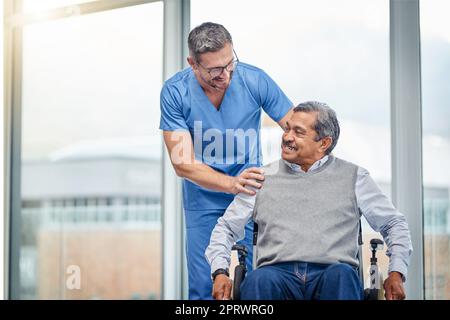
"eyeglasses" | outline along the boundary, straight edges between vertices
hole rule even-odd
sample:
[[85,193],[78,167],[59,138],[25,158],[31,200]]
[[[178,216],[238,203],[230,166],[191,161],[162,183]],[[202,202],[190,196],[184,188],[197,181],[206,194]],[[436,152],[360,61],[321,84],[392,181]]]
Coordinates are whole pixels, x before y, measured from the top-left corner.
[[226,66],[220,67],[207,68],[201,65],[198,61],[197,64],[207,71],[211,78],[214,78],[219,76],[224,72],[222,71],[226,70],[229,72],[233,72],[236,67],[239,61],[239,60],[233,48],[233,51],[235,58],[229,63]]

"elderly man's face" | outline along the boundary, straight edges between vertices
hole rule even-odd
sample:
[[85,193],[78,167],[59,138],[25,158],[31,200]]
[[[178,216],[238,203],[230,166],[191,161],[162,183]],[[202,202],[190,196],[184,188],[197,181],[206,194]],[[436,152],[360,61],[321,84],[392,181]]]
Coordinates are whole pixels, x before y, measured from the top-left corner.
[[287,121],[282,139],[282,158],[292,163],[302,164],[313,163],[324,155],[323,145],[322,140],[316,141],[317,134],[313,127],[316,121],[317,113],[315,112],[294,112],[291,118]]
[[231,44],[227,43],[223,48],[215,52],[210,52],[204,53],[200,55],[200,61],[197,63],[189,56],[188,61],[192,67],[195,73],[199,79],[201,83],[208,85],[218,90],[225,90],[229,86],[232,72],[228,71],[225,68],[219,76],[213,76],[207,71],[213,68],[224,67],[230,65],[234,59],[233,48]]

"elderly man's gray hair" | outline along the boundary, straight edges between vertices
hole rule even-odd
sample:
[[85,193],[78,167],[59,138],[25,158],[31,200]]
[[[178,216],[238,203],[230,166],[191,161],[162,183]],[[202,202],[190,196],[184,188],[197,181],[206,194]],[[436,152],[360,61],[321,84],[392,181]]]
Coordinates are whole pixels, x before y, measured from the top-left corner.
[[199,58],[201,54],[208,52],[214,52],[219,50],[223,48],[227,42],[228,43],[232,44],[232,38],[230,34],[222,25],[210,22],[206,22],[196,27],[189,33],[188,40],[188,44],[190,56],[194,58],[196,62],[199,62]]
[[335,111],[326,104],[324,103],[314,101],[310,101],[301,103],[292,110],[295,112],[317,112],[317,117],[316,121],[314,125],[314,129],[317,134],[316,142],[328,136],[332,138],[332,143],[328,149],[326,150],[326,154],[330,154],[336,145],[339,138],[340,132],[340,128]]

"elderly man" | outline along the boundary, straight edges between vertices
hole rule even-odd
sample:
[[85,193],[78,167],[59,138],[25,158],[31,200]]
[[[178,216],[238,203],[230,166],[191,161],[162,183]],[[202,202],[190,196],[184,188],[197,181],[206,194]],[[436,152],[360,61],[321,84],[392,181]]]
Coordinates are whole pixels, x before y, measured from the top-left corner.
[[[259,137],[260,122],[262,109],[281,126],[289,116],[293,107],[291,102],[271,78],[263,70],[239,61],[233,47],[231,35],[222,25],[211,23],[203,23],[191,31],[188,38],[189,54],[187,60],[190,67],[179,72],[165,82],[161,92],[161,117],[160,126],[169,155],[177,175],[183,178],[183,203],[186,222],[186,244],[190,299],[211,299],[211,283],[208,263],[204,257],[204,253],[217,220],[222,215],[237,193],[255,194],[249,187],[259,188],[261,184],[254,179],[264,180],[261,170],[257,167],[261,166],[261,151]],[[244,243],[251,245],[252,225],[248,224]]]
[[314,102],[307,102],[296,106],[292,115],[286,122],[282,142],[282,159],[265,167],[265,183],[256,195],[238,194],[215,226],[205,254],[210,264],[213,277],[213,298],[218,299],[230,298],[231,283],[227,275],[232,243],[242,238],[244,225],[252,218],[259,226],[257,246],[257,268],[248,274],[241,287],[241,299],[362,299],[363,291],[357,272],[357,260],[359,224],[362,213],[374,230],[381,232],[388,247],[387,254],[390,258],[389,275],[384,284],[386,299],[405,299],[403,283],[407,275],[407,268],[412,248],[408,226],[404,216],[396,210],[390,201],[380,190],[365,169],[335,157],[331,153],[338,141],[340,129],[335,112],[325,104]]

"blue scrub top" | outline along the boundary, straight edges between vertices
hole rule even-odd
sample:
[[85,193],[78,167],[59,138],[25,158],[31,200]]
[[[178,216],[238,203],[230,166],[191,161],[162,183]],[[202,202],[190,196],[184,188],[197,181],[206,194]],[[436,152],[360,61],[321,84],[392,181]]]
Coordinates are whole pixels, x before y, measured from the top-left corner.
[[[262,69],[240,62],[234,72],[229,86],[226,91],[219,110],[211,103],[196,78],[191,68],[184,69],[165,82],[161,92],[160,101],[161,110],[160,129],[166,131],[189,131],[191,135],[194,146],[195,157],[216,170],[231,176],[235,176],[245,169],[254,166],[262,166],[262,156],[260,138],[261,108],[276,122],[283,118],[292,107],[292,103],[272,79]],[[235,195],[206,189],[186,179],[183,179],[183,203],[185,210],[225,210],[232,201]]]

